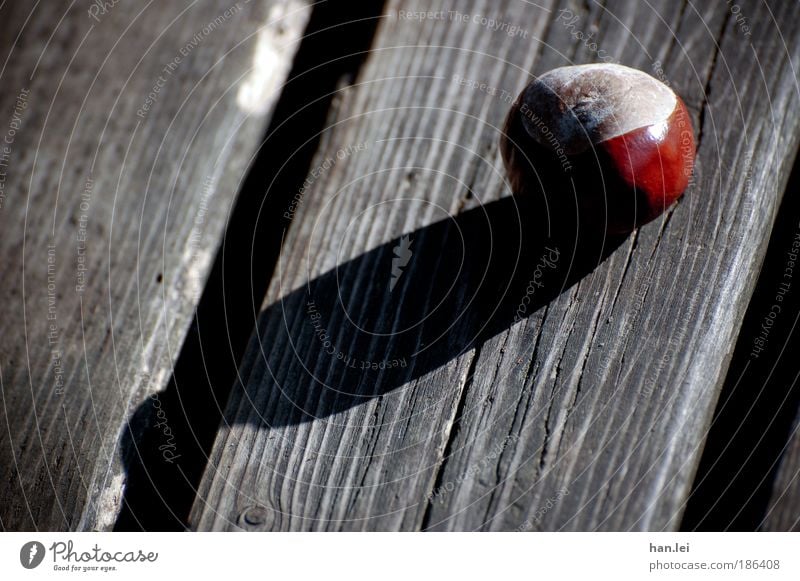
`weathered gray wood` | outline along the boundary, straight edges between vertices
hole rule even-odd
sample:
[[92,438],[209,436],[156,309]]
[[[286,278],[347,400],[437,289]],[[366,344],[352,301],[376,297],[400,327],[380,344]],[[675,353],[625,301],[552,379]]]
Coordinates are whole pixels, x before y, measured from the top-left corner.
[[[750,294],[797,143],[798,99],[792,65],[799,55],[797,3],[747,3],[750,32],[720,3],[629,2],[587,3],[586,9],[555,2],[471,2],[459,7],[468,21],[398,19],[398,10],[450,10],[451,5],[394,0],[357,86],[345,91],[322,143],[316,167],[345,147],[365,146],[312,177],[298,205],[262,315],[231,398],[191,519],[195,529],[302,530],[517,530],[676,529],[730,354]],[[698,131],[699,145],[695,182],[676,208],[613,248],[562,248],[535,306],[517,323],[512,316],[526,289],[503,281],[531,278],[548,242],[567,244],[568,237],[545,233],[538,214],[523,209],[524,229],[514,220],[518,202],[509,200],[496,145],[507,106],[501,90],[515,96],[533,74],[566,63],[595,61],[606,57],[661,75],[684,97]],[[480,15],[520,26],[527,38],[486,29]],[[391,361],[406,357],[407,367],[362,371],[349,363]],[[497,89],[467,88],[453,81],[454,74]],[[404,249],[400,234],[411,236],[411,258]],[[563,6],[579,17],[576,23],[559,11]]]
[[761,527],[767,531],[800,531],[800,495],[798,491],[800,487],[800,415],[793,426],[792,436],[780,461],[780,466],[777,477],[774,483],[768,509]]
[[2,413],[0,417],[0,523],[5,530],[109,529],[118,511],[125,478],[117,445],[128,415],[148,396],[165,387],[221,236],[230,205],[286,75],[309,14],[308,4],[296,0],[204,1],[197,2],[120,2],[103,10],[85,3],[3,3],[0,12],[3,57],[0,134],[6,135],[18,93],[27,90],[27,103],[5,163],[4,195],[0,212],[0,294],[5,298],[0,326],[0,380],[2,384]]

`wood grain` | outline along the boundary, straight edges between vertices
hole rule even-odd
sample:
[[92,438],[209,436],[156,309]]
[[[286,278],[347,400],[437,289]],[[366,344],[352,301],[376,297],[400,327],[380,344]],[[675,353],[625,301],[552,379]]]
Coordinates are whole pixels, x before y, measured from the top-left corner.
[[75,2],[3,3],[0,9],[3,44],[2,134],[7,132],[19,91],[27,91],[27,100],[7,160],[0,217],[1,239],[0,293],[6,298],[0,325],[0,373],[3,412],[0,416],[0,526],[6,530],[105,530],[113,526],[125,482],[119,441],[129,414],[149,396],[163,389],[191,320],[192,313],[221,237],[230,205],[286,75],[310,11],[304,2],[273,0],[242,2],[208,0],[196,2],[107,3],[102,11]]
[[[450,6],[394,0],[360,79],[341,94],[306,188],[289,211],[295,213],[261,317],[233,391],[191,519],[198,530],[672,530],[678,526],[713,409],[797,146],[798,102],[794,71],[798,56],[798,5],[774,2],[749,6],[750,36],[721,4],[698,7],[692,3],[618,1],[577,7],[572,4],[474,1],[461,6],[467,21],[404,18],[398,11],[449,10]],[[597,61],[608,57],[660,76],[682,95],[692,116],[699,145],[695,179],[685,198],[664,216],[624,240],[576,240],[567,222],[549,222],[543,201],[510,198],[496,145],[508,103],[535,74],[563,64]]]

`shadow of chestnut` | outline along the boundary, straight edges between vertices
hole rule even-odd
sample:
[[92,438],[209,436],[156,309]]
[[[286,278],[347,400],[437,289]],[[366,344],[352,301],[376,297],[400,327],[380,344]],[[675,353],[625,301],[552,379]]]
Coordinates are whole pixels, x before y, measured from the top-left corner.
[[[567,205],[549,203],[550,196],[512,196],[473,209],[406,234],[340,265],[291,292],[262,312],[259,325],[260,348],[248,385],[234,388],[246,390],[244,397],[253,402],[272,402],[258,412],[265,427],[293,424],[329,416],[397,388],[440,367],[534,313],[596,268],[625,238],[584,233]],[[233,413],[225,420],[238,421]]]

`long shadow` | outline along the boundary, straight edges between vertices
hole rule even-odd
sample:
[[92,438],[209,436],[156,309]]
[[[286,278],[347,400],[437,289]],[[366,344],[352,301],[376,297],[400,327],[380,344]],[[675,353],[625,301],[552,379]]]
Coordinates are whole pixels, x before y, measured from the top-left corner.
[[[235,382],[232,393],[240,389],[250,413],[246,420],[229,405],[224,421],[231,424],[243,421],[259,422],[268,429],[327,417],[389,392],[438,368],[532,314],[591,272],[621,244],[625,237],[610,238],[574,223],[575,209],[557,209],[536,196],[514,197],[492,202],[396,238],[334,268],[284,296],[259,316],[257,333],[251,338],[240,381]],[[151,485],[151,504],[130,505],[123,516],[146,530],[184,527],[187,511],[174,518],[156,520],[150,518],[154,502],[165,502],[161,495],[176,486],[188,493],[197,484],[186,475],[198,473],[194,425],[165,434],[164,429],[199,414],[192,406],[191,386],[183,386],[181,398],[150,399],[137,409],[123,444],[129,480],[138,486]],[[137,525],[120,520],[116,529],[137,529]]]
[[[440,367],[536,311],[590,272],[619,245],[623,238],[592,237],[568,222],[574,220],[575,212],[563,214],[567,219],[553,223],[554,213],[533,196],[509,197],[468,211],[397,238],[336,267],[291,292],[265,310],[260,317],[258,338],[253,340],[245,360],[249,376],[236,386],[249,401],[250,421],[262,421],[266,427],[278,427],[327,417],[389,392]],[[241,415],[224,418],[230,423],[242,421]]]

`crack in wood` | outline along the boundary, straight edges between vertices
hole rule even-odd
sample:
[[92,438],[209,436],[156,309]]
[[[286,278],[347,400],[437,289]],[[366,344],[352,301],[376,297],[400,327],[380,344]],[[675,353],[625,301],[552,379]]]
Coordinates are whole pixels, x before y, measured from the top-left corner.
[[705,127],[705,120],[706,112],[710,102],[712,82],[717,66],[723,40],[731,15],[730,10],[726,10],[721,27],[715,38],[714,47],[707,77],[704,85],[698,123],[698,132],[696,148],[699,152],[703,143]]
[[430,519],[434,500],[433,492],[442,485],[442,481],[444,474],[444,466],[451,453],[453,445],[458,435],[460,425],[461,417],[463,413],[468,393],[474,377],[481,350],[481,346],[477,346],[474,351],[467,371],[466,378],[461,389],[451,424],[450,424],[440,462],[438,464],[433,480],[433,484],[428,491],[426,508],[420,526],[420,530],[424,531],[431,527]]

